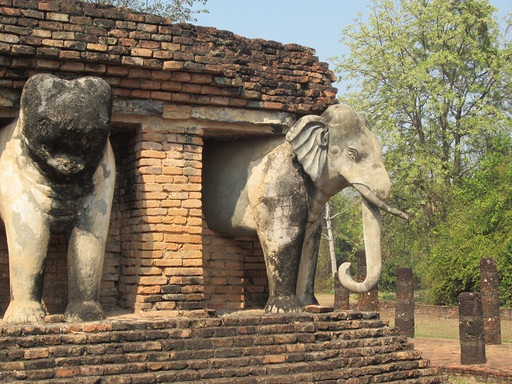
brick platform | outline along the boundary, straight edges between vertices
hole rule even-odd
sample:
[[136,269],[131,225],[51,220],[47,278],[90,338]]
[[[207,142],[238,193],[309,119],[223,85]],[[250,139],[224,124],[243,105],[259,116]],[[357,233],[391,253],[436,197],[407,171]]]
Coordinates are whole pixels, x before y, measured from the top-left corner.
[[164,382],[239,383],[281,383],[314,382],[361,383],[398,381],[402,383],[439,383],[443,380],[406,338],[397,335],[396,330],[388,327],[375,312],[336,312],[325,314],[304,314],[271,315],[252,311],[221,317],[185,318],[156,318],[112,317],[102,322],[75,324],[60,323],[13,326],[2,326],[0,340],[0,378],[3,382],[36,381],[43,383],[68,383],[72,380],[78,383],[160,383]]

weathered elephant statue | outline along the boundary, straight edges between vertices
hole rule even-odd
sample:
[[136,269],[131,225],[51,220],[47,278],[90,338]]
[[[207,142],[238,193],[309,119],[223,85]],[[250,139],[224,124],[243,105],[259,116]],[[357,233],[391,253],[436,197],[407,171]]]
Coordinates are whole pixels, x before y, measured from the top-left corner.
[[370,130],[366,121],[350,107],[345,105],[330,106],[321,116],[310,115],[301,118],[292,126],[285,138],[265,138],[224,142],[212,142],[205,148],[203,206],[206,221],[210,229],[235,237],[258,236],[264,253],[269,284],[269,297],[264,310],[271,312],[301,311],[304,305],[317,303],[314,293],[314,278],[320,240],[322,215],[326,202],[339,191],[349,186],[354,187],[363,196],[363,222],[368,274],[362,283],[356,283],[348,273],[349,263],[343,264],[339,270],[340,280],[345,287],[354,292],[367,292],[377,284],[381,270],[380,235],[381,218],[380,209],[405,218],[405,214],[388,206],[385,202],[390,192],[390,181],[382,160],[381,147],[376,137]]
[[51,233],[62,233],[66,235],[68,250],[68,302],[65,314],[66,321],[98,320],[105,317],[98,300],[115,179],[115,165],[113,153],[109,143],[112,104],[111,87],[100,78],[86,77],[71,81],[63,80],[48,74],[39,74],[30,78],[26,83],[21,96],[19,117],[16,121],[0,130],[0,214],[5,226],[8,246],[10,277],[10,303],[4,317],[5,322],[15,323],[40,321],[46,315],[41,303],[44,266]]

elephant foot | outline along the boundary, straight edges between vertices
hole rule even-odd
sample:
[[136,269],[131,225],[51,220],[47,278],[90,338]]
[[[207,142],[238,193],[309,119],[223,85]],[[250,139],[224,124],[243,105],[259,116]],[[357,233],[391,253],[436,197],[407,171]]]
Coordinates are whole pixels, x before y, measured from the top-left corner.
[[41,303],[37,301],[11,301],[7,309],[3,318],[3,321],[7,323],[29,323],[42,322],[46,314],[46,313]]
[[85,301],[81,302],[69,302],[64,315],[67,322],[74,322],[93,321],[104,320],[106,317],[100,305],[97,301]]
[[307,294],[301,297],[299,295],[298,299],[299,303],[304,307],[308,305],[318,305],[319,303],[317,299],[314,294],[310,293],[312,294]]
[[269,297],[269,298],[265,306],[265,312],[276,313],[299,312],[303,312],[303,306],[302,306],[295,295],[291,295],[289,296],[281,296]]

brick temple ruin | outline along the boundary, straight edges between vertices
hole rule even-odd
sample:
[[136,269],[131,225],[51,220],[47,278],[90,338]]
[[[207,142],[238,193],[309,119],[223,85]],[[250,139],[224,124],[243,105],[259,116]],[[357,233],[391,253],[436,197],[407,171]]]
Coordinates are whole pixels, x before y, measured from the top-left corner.
[[[297,45],[245,38],[226,31],[186,24],[171,24],[168,19],[85,3],[14,0],[0,0],[0,121],[4,126],[18,115],[21,88],[31,75],[43,72],[70,79],[91,74],[105,79],[112,86],[114,101],[112,142],[117,162],[117,182],[102,283],[101,304],[106,309],[119,307],[137,311],[186,311],[206,309],[225,311],[262,306],[266,299],[266,272],[259,243],[252,239],[231,239],[210,231],[203,220],[201,207],[202,151],[209,140],[231,138],[242,135],[282,135],[301,115],[321,113],[327,106],[336,103],[335,77],[326,64],[319,62],[313,49]],[[63,236],[53,236],[45,272],[43,299],[50,313],[63,313],[67,300],[67,280],[65,242]],[[9,300],[9,277],[5,232],[0,231],[0,316],[5,311]]]
[[[100,298],[104,310],[123,308],[136,314],[113,316],[102,322],[61,323],[58,316],[50,316],[47,323],[0,325],[0,380],[48,383],[84,382],[141,383],[186,382],[217,383],[268,383],[329,381],[359,383],[394,381],[422,384],[439,383],[443,380],[407,339],[381,321],[377,312],[345,312],[268,315],[252,314],[210,317],[212,308],[219,313],[264,306],[267,282],[261,247],[255,239],[230,239],[208,229],[202,215],[202,152],[211,140],[229,140],[242,135],[283,135],[298,118],[307,114],[319,114],[336,101],[335,77],[326,64],[319,62],[312,49],[301,46],[247,38],[213,28],[171,23],[168,19],[85,3],[20,0],[0,0],[0,127],[17,117],[21,91],[28,77],[43,72],[69,79],[94,74],[110,83],[114,96],[112,143],[117,163],[117,179]],[[67,299],[67,275],[65,238],[53,235],[45,271],[43,300],[50,313],[63,313]],[[9,303],[9,277],[5,230],[0,227],[0,317]]]

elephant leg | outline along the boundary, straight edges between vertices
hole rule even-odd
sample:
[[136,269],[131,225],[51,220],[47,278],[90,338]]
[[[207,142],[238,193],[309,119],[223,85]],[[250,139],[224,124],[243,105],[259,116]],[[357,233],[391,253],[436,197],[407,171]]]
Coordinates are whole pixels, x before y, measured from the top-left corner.
[[296,288],[298,271],[304,236],[304,225],[307,215],[306,204],[298,205],[293,196],[265,199],[254,209],[258,220],[258,235],[264,252],[269,288],[269,297],[265,307],[266,312],[293,312],[302,311],[302,307],[296,296]]
[[290,237],[290,241],[283,243],[281,238],[277,238],[268,233],[259,235],[264,254],[269,287],[269,296],[264,311],[277,313],[282,312],[294,312],[301,311],[302,307],[295,294],[296,278],[298,271],[298,262],[300,255],[300,250],[296,244],[301,242],[302,236],[298,233]]
[[104,313],[99,303],[99,293],[103,268],[105,245],[104,237],[99,237],[93,233],[75,227],[72,231],[68,241],[68,304],[65,313],[65,319],[70,322],[83,321],[100,320],[105,319]]
[[298,273],[297,288],[296,294],[301,305],[304,306],[312,304],[319,304],[314,294],[314,284],[320,243],[322,231],[321,220],[319,219],[318,221],[308,226],[306,230],[300,265]]
[[29,208],[24,212],[34,212],[29,219],[23,219],[22,214],[12,211],[4,217],[8,245],[11,298],[9,305],[4,316],[4,321],[11,323],[38,322],[42,320],[46,313],[41,303],[44,267],[50,235],[49,228],[37,210]]
[[115,182],[115,169],[114,156],[109,143],[102,163],[92,179],[95,186],[95,194],[88,197],[84,202],[82,211],[68,236],[68,303],[65,313],[66,321],[100,320],[106,318],[99,302],[99,296],[104,262],[106,239],[107,239]]

